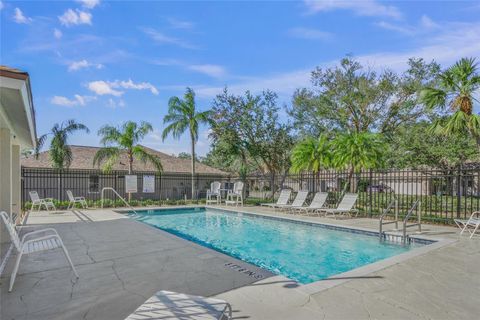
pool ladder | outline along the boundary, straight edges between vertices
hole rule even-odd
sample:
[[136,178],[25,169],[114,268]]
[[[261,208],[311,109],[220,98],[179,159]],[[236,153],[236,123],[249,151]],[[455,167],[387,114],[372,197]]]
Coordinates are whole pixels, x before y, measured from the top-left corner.
[[130,205],[115,189],[111,187],[103,187],[101,191],[101,208],[103,208],[104,200],[104,191],[109,190],[113,191],[125,204],[128,208],[129,207],[136,215],[137,213]]
[[[387,239],[387,234],[383,230],[383,226],[389,224],[395,224],[395,229],[390,231],[399,231],[398,224],[399,226],[398,211],[398,199],[393,199],[386,208],[381,215],[379,221],[379,237],[381,241]],[[417,210],[417,222],[409,224],[408,222],[413,213],[420,203],[420,201],[416,200],[411,207],[402,222],[402,229],[401,240],[404,244],[410,241],[409,237],[407,234],[407,228],[418,226],[418,231],[421,232],[421,215],[419,210]],[[393,221],[384,221],[384,219],[392,209],[394,209],[395,217]]]

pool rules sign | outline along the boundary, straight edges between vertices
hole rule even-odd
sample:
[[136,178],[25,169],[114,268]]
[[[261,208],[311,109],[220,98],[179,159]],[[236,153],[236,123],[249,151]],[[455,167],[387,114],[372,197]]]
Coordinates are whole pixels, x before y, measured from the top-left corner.
[[125,192],[128,193],[137,193],[137,176],[135,175],[125,175]]
[[144,175],[143,178],[143,193],[154,193],[155,191],[155,176],[151,175]]

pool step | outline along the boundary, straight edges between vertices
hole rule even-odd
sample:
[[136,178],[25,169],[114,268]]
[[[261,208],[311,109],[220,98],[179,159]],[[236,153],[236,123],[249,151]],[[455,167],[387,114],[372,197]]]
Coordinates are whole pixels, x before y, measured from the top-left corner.
[[410,238],[407,234],[406,239],[407,237],[406,241],[404,241],[402,232],[400,231],[396,231],[392,230],[394,231],[387,231],[383,232],[383,239],[386,241],[398,243],[410,243]]

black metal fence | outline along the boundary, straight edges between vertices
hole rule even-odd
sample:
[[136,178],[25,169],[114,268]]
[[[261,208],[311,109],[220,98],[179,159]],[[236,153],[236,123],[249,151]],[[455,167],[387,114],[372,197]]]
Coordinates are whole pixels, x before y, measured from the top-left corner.
[[[418,207],[424,220],[446,222],[458,217],[463,218],[468,217],[473,211],[480,210],[480,168],[443,170],[436,169],[420,170],[375,170],[366,171],[350,176],[349,172],[325,171],[315,174],[310,173],[298,174],[276,175],[273,180],[269,175],[248,176],[245,180],[245,194],[248,203],[258,203],[272,200],[272,189],[277,196],[280,188],[289,188],[294,191],[307,190],[313,192],[329,192],[328,205],[334,208],[338,203],[344,190],[358,193],[357,209],[365,216],[378,216],[389,204],[395,198],[398,202],[399,215],[405,214],[410,207],[417,199],[421,202]],[[99,200],[103,187],[111,187],[125,197],[125,171],[116,171],[106,174],[98,170],[68,170],[60,172],[52,169],[22,168],[22,203],[29,201],[28,191],[36,190],[41,197],[50,197],[62,201],[67,200],[66,190],[72,190],[75,196],[83,196],[90,200]],[[156,174],[152,172],[134,172],[137,176],[138,193],[132,193],[132,199],[137,200],[151,199],[156,200],[170,200],[191,199],[191,175],[187,173],[183,174]],[[222,181],[227,189],[238,177],[196,174],[197,198],[204,198],[211,182]],[[144,175],[154,175],[155,184],[154,193],[143,192],[143,179]],[[115,199],[112,193],[106,194],[111,199]]]
[[[391,201],[396,199],[398,203],[398,212],[400,216],[405,215],[414,202],[419,200],[420,204],[416,210],[420,211],[423,220],[443,222],[452,221],[452,219],[469,217],[472,212],[480,209],[480,169],[456,169],[447,170],[432,169],[422,170],[373,170],[356,173],[351,176],[349,172],[343,171],[324,171],[317,174],[308,173],[291,175],[291,174],[274,176],[273,191],[282,188],[289,188],[294,191],[303,190],[310,191],[312,197],[314,192],[329,192],[328,202],[329,207],[335,207],[340,200],[344,191],[358,193],[357,208],[364,215],[373,217],[381,214]],[[250,198],[266,199],[272,196],[272,179],[268,176],[247,177],[248,194]]]

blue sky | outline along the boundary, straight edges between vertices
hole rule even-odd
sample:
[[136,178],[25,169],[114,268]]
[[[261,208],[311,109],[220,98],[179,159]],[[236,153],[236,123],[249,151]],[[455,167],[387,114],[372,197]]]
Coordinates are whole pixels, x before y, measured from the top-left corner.
[[[332,66],[348,53],[375,69],[390,68],[397,71],[404,70],[408,57],[422,57],[447,66],[463,56],[480,57],[480,4],[475,1],[299,1],[259,2],[115,1],[0,1],[1,64],[30,72],[37,116],[38,134],[44,134],[54,123],[73,118],[87,125],[91,130],[91,134],[77,133],[70,139],[73,144],[98,145],[97,129],[105,124],[117,125],[127,120],[150,121],[156,130],[144,140],[144,144],[170,154],[190,150],[187,135],[179,141],[169,139],[164,142],[160,138],[169,97],[183,94],[185,87],[190,86],[196,90],[199,109],[208,109],[213,98],[227,85],[233,93],[270,89],[278,92],[281,103],[289,104],[294,88],[309,86],[310,71],[316,66]],[[205,154],[209,147],[207,128],[202,128],[198,148],[200,154]]]

